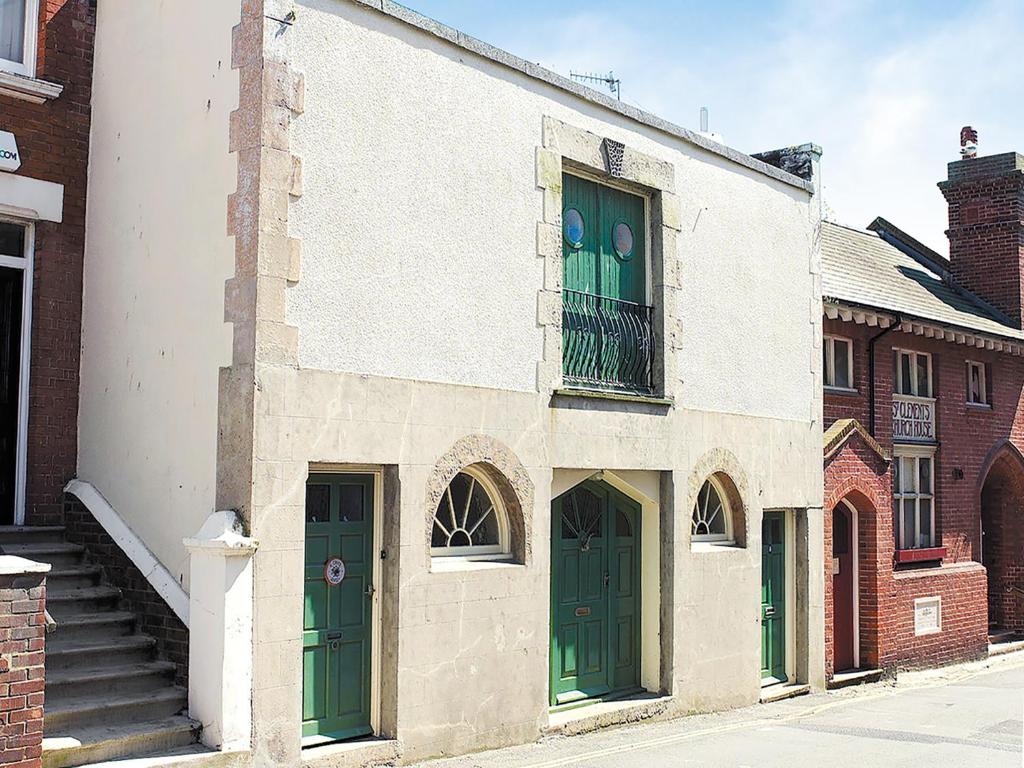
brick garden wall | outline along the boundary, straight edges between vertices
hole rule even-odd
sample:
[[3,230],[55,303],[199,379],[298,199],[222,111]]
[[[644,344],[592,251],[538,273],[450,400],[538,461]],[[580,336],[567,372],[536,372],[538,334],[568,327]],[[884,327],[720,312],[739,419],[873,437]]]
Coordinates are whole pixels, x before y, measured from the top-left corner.
[[[986,572],[982,565],[982,488],[999,457],[1017,457],[1024,446],[1024,358],[972,348],[895,331],[882,336],[875,345],[876,400],[874,437],[888,453],[892,451],[891,417],[894,347],[932,353],[938,448],[935,458],[935,509],[939,543],[948,551],[942,568],[935,564],[895,568],[892,559],[891,476],[872,484],[867,466],[848,457],[838,457],[826,471],[826,499],[850,479],[866,482],[885,498],[878,519],[879,529],[886,528],[887,545],[882,536],[870,537],[880,545],[872,558],[878,573],[874,578],[861,558],[860,590],[876,590],[880,620],[867,614],[861,597],[861,651],[873,643],[863,635],[870,628],[865,619],[876,622],[878,666],[923,666],[976,658],[987,643],[988,608],[986,594]],[[856,418],[866,429],[870,423],[867,350],[869,341],[880,329],[826,318],[823,331],[854,340],[855,393],[824,393],[825,428],[839,418]],[[1016,490],[1003,505],[1008,511],[1001,517],[1010,533],[1002,535],[1005,562],[1024,563],[1024,495]],[[943,596],[943,632],[915,639],[913,635],[913,598],[935,595]],[[966,404],[966,363],[968,359],[986,364],[989,373],[992,408],[980,408]],[[1024,567],[1004,569],[994,590],[1011,595],[1003,601],[1012,607],[1007,623],[1018,620],[1024,630],[1024,593],[1012,589],[1024,575]],[[826,578],[827,649],[831,674],[831,571]],[[1024,481],[1024,460],[1005,461],[1005,471]],[[831,515],[826,516],[826,563],[831,564]],[[841,495],[825,505],[828,511]],[[861,531],[862,553],[865,532]]]
[[64,85],[62,96],[40,105],[0,95],[0,129],[15,133],[23,163],[17,174],[65,185],[63,223],[40,222],[36,229],[30,375],[26,517],[28,524],[54,524],[60,522],[62,489],[76,471],[82,277],[85,231],[85,213],[95,9],[89,0],[45,0],[41,1],[37,78]]
[[0,762],[7,768],[40,768],[42,763],[45,639],[45,574],[26,574],[13,576],[0,575]]
[[85,547],[92,561],[101,566],[107,581],[121,590],[127,609],[139,616],[139,631],[155,637],[159,656],[177,665],[176,683],[187,686],[188,660],[188,630],[148,581],[86,508],[74,496],[66,494],[64,516],[68,540]]

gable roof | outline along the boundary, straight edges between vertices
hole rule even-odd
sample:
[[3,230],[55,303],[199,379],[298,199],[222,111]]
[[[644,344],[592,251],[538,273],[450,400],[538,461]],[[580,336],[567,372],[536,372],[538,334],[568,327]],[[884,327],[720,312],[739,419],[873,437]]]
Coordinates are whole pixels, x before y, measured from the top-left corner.
[[868,448],[872,451],[884,462],[889,462],[890,456],[862,425],[855,419],[841,419],[834,422],[823,434],[823,444],[824,458],[828,459],[834,454],[854,436],[859,436]]
[[863,231],[830,222],[822,223],[822,291],[825,303],[841,303],[895,313],[907,319],[911,318],[1013,340],[1024,340],[1024,332],[1010,323],[1008,319],[977,296],[956,284],[948,275],[948,261],[923,246],[882,219],[876,219],[873,225],[876,231]]

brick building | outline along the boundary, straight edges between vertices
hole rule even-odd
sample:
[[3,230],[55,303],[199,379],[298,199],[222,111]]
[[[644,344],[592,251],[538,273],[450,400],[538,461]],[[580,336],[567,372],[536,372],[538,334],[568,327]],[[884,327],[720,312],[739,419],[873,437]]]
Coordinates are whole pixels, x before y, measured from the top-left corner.
[[23,523],[45,525],[60,522],[63,487],[76,471],[82,280],[95,9],[91,0],[20,0],[0,6],[0,127],[0,524]]
[[1021,286],[1024,273],[1024,156],[1011,153],[949,163],[948,179],[939,185],[949,204],[950,259],[943,258],[881,218],[862,231],[824,223],[822,236],[825,463],[826,659],[828,676],[853,668],[886,670],[943,664],[984,656],[991,630],[1024,631],[1024,586],[1020,564],[1024,527],[1016,513],[1024,496],[1024,400],[1024,339]]

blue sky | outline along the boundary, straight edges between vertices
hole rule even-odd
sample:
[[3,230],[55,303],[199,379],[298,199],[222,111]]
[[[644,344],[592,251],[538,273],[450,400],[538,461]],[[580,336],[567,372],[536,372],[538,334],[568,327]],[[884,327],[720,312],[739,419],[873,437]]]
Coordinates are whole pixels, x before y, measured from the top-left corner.
[[813,141],[823,146],[824,197],[831,219],[862,228],[879,214],[945,254],[946,205],[935,184],[946,177],[946,163],[958,157],[960,127],[969,123],[979,130],[981,155],[1024,149],[1024,45],[1024,1],[951,2],[946,0],[781,0],[705,2],[536,0],[499,1],[408,0],[413,9],[561,73],[613,70],[623,83],[623,99],[684,126],[698,128],[700,106],[709,107],[711,129],[723,135],[729,145],[748,152]]

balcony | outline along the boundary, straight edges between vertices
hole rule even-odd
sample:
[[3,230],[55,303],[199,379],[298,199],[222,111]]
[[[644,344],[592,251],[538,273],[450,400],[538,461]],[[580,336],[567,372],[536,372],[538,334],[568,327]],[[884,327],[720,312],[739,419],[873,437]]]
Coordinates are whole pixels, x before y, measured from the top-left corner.
[[653,311],[652,306],[565,289],[563,293],[563,376],[566,386],[646,395],[653,393],[653,372],[654,340],[652,327]]

